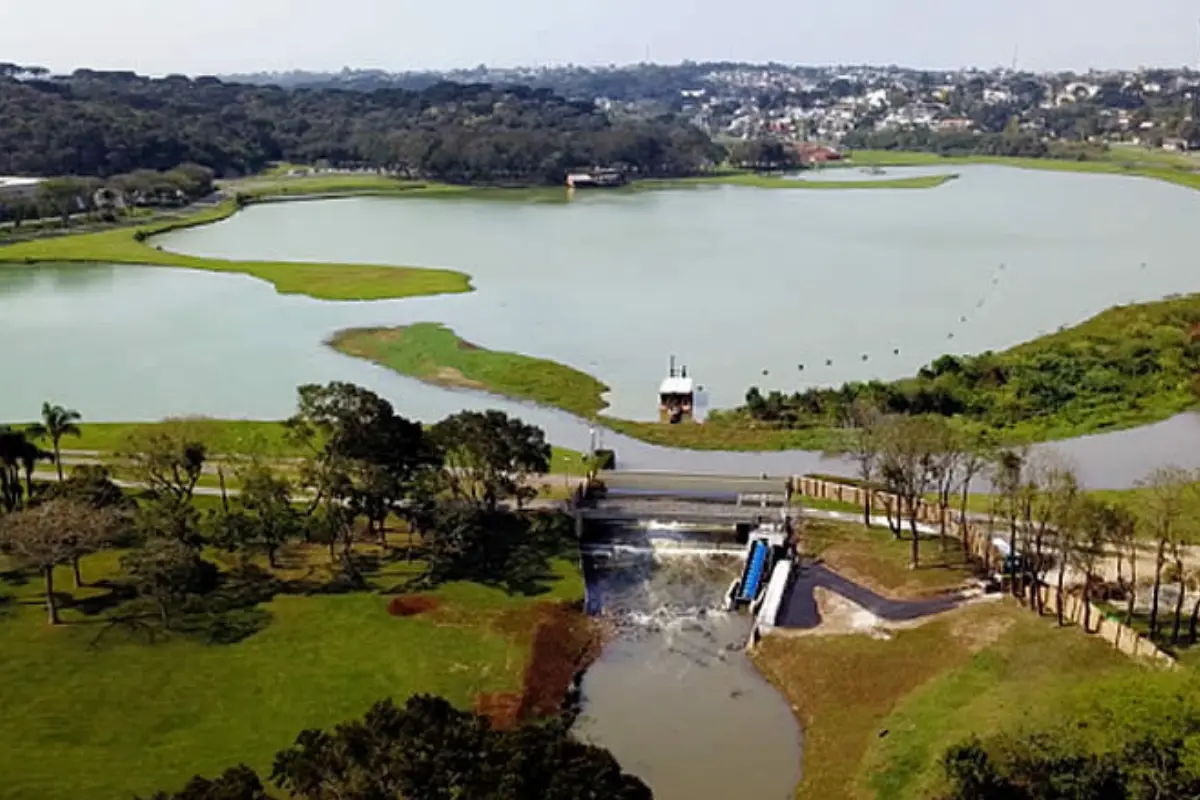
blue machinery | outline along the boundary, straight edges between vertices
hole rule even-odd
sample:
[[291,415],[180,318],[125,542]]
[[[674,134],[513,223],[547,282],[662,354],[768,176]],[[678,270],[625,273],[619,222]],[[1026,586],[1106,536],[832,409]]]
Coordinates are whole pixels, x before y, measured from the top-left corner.
[[789,549],[790,525],[768,524],[760,525],[747,534],[747,553],[746,564],[740,576],[732,584],[726,596],[726,608],[731,610],[749,606],[757,613],[767,594],[772,596],[772,604],[777,606],[780,601],[784,585],[774,586],[774,584],[788,581],[790,554]]

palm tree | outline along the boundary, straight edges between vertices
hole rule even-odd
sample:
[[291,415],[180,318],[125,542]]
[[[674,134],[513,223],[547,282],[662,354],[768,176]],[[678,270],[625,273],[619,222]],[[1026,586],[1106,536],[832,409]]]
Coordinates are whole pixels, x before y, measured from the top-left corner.
[[60,482],[64,479],[60,453],[60,443],[63,436],[68,435],[77,437],[81,436],[81,430],[77,424],[81,419],[80,413],[74,410],[44,402],[42,409],[42,422],[29,427],[29,434],[35,437],[49,437],[52,443],[58,478]]
[[[27,497],[32,497],[32,475],[37,461],[48,456],[27,438],[27,433],[0,426],[0,506],[7,511],[14,511],[21,503],[23,494]],[[20,476],[23,469],[25,477],[25,486],[22,487]]]

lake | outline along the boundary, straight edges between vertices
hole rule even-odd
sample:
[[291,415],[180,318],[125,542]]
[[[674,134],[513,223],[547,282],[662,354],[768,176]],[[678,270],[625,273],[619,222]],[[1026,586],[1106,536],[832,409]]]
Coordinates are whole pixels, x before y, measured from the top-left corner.
[[[359,198],[255,206],[222,223],[167,235],[157,242],[168,249],[204,256],[442,266],[469,272],[478,291],[472,294],[367,303],[332,303],[277,295],[272,286],[244,276],[127,266],[17,267],[0,269],[0,334],[7,345],[0,361],[10,379],[0,390],[0,419],[29,419],[46,399],[69,404],[93,420],[155,419],[174,414],[276,419],[292,411],[297,383],[341,379],[374,387],[409,415],[430,420],[463,407],[502,406],[544,426],[563,445],[584,448],[587,425],[562,414],[429,387],[330,351],[321,343],[338,328],[437,321],[483,347],[522,352],[570,364],[609,383],[612,414],[651,419],[669,355],[677,355],[718,406],[737,405],[748,386],[794,390],[849,380],[906,376],[945,351],[971,353],[1010,346],[1120,304],[1197,289],[1191,256],[1200,244],[1200,193],[1160,182],[1116,176],[1044,172],[978,165],[952,168],[961,179],[931,190],[770,190],[725,186],[670,191],[578,193],[572,203],[526,203],[456,198]],[[623,464],[754,470],[767,465],[808,468],[812,455],[678,454],[612,437]],[[1140,466],[1162,462],[1161,446],[1194,461],[1200,429],[1186,416],[1163,434],[1129,432],[1082,447],[1090,461],[1099,449]],[[1119,466],[1088,476],[1090,484],[1126,484],[1138,476]],[[929,173],[897,167],[883,177]]]

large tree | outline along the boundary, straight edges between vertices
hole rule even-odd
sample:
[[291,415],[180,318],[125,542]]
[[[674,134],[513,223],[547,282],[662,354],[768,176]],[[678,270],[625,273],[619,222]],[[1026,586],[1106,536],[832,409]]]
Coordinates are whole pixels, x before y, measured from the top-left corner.
[[519,503],[537,494],[530,486],[530,476],[548,473],[551,454],[551,449],[542,430],[496,410],[483,412],[464,411],[446,418],[434,426],[432,436],[444,454],[446,482],[455,497],[474,503],[493,512],[502,500],[514,497]]
[[129,471],[154,494],[163,496],[179,504],[186,504],[190,502],[207,460],[208,448],[196,427],[185,420],[170,420],[162,424],[137,429],[128,438],[119,453]]
[[0,543],[21,565],[41,572],[44,581],[45,599],[49,622],[53,625],[60,623],[58,607],[54,586],[54,570],[58,565],[76,563],[79,557],[98,548],[113,535],[117,524],[116,519],[110,511],[65,499],[55,499],[20,511],[0,519]]
[[[0,508],[11,512],[33,497],[33,473],[37,462],[47,456],[29,437],[27,432],[0,426]],[[24,476],[24,487],[22,483],[22,472]]]

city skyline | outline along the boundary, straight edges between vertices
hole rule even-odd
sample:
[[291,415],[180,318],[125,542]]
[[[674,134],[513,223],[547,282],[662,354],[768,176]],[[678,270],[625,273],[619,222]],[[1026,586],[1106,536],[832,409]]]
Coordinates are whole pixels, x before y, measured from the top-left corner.
[[942,70],[1009,66],[1017,50],[1020,68],[1038,71],[1197,66],[1200,61],[1200,9],[1182,0],[1154,0],[1155,10],[1132,24],[1126,7],[1111,0],[1012,0],[1006,3],[986,0],[966,6],[947,0],[863,0],[851,17],[830,4],[743,0],[732,19],[728,4],[709,0],[660,0],[648,6],[631,0],[584,0],[561,5],[554,0],[515,0],[503,7],[480,0],[454,0],[437,4],[375,0],[345,0],[335,5],[315,0],[212,0],[166,4],[152,0],[115,0],[102,6],[78,0],[62,0],[54,5],[29,4],[0,11],[0,59],[65,71],[80,67],[131,70],[148,74],[221,74],[258,71],[376,69],[392,71],[456,69],[485,64],[494,67],[625,64],[643,62],[726,61],[823,65],[871,64]]

